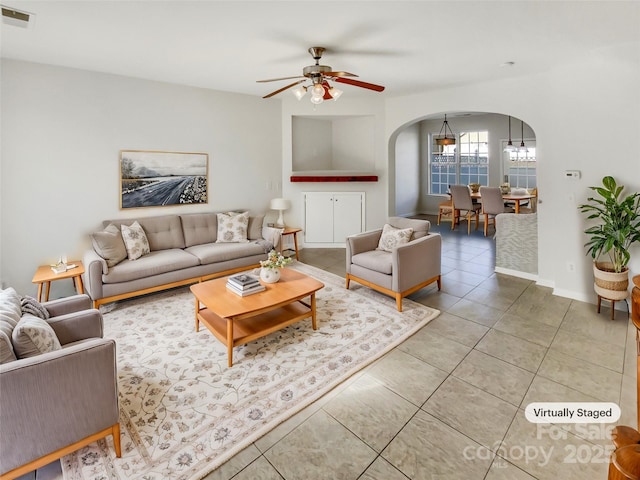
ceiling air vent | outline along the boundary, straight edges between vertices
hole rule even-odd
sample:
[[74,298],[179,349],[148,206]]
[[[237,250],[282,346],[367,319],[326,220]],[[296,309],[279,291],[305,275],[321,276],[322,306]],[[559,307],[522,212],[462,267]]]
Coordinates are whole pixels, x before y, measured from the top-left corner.
[[9,7],[3,6],[1,7],[2,15],[2,23],[19,27],[24,28],[29,28],[33,24],[34,16],[33,14],[15,9]]

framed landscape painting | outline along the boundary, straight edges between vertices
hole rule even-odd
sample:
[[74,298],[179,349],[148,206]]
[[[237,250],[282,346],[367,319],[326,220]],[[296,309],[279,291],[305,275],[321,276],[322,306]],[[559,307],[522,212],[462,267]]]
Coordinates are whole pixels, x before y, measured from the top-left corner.
[[195,204],[206,204],[208,200],[208,154],[200,153],[127,150],[121,150],[120,155],[120,209]]

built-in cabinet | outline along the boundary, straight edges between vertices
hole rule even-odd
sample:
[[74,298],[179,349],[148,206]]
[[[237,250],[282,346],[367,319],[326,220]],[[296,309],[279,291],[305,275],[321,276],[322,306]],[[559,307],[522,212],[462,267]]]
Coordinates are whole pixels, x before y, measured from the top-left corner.
[[365,192],[306,192],[304,194],[305,217],[304,221],[305,245],[310,246],[314,244],[329,246],[344,245],[347,236],[364,231],[365,207]]

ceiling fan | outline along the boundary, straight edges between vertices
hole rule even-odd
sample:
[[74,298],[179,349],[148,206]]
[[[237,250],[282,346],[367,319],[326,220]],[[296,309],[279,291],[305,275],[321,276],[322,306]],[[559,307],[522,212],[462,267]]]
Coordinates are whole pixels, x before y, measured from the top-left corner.
[[311,85],[306,86],[302,85],[293,92],[299,100],[310,90],[312,103],[318,104],[325,100],[337,99],[343,92],[332,86],[329,81],[346,84],[381,92],[386,88],[386,87],[349,78],[358,76],[344,71],[333,71],[331,66],[321,65],[319,62],[325,50],[325,47],[312,47],[308,49],[316,64],[304,67],[302,75],[263,80],[256,81],[261,83],[293,79],[300,79],[292,83],[268,94],[262,98],[269,98],[295,86],[311,80]]

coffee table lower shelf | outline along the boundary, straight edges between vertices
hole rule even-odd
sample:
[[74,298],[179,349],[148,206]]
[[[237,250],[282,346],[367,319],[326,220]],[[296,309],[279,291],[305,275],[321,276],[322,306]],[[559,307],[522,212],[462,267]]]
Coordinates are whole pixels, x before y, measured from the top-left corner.
[[203,323],[212,334],[221,342],[227,346],[228,352],[228,364],[232,367],[232,353],[233,347],[245,344],[279,330],[311,316],[313,323],[313,329],[317,329],[313,309],[305,303],[299,301],[253,316],[243,316],[231,318],[222,318],[207,308],[199,310],[196,317],[196,331],[199,331],[199,322]]

